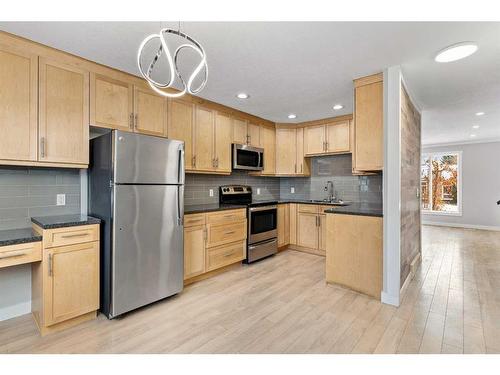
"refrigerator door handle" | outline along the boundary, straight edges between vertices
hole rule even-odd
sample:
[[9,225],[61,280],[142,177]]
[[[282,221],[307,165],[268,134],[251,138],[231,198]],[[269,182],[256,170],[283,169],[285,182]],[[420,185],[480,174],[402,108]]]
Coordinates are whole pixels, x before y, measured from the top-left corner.
[[184,170],[184,148],[182,147],[180,147],[178,151],[178,183],[180,184],[184,184],[185,175]]
[[182,185],[178,185],[177,188],[177,222],[179,226],[183,226],[184,220],[183,222],[184,212],[183,196],[184,194],[184,186]]

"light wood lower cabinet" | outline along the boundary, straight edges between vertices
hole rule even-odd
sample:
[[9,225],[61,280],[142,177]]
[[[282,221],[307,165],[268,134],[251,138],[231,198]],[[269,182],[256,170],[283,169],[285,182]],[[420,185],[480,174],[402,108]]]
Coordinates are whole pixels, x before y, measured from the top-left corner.
[[296,245],[310,252],[321,255],[325,255],[326,245],[326,234],[325,217],[324,210],[328,207],[317,205],[297,204],[296,225]]
[[184,280],[188,280],[188,283],[207,273],[241,261],[245,259],[246,249],[247,228],[246,209],[238,209],[236,210],[219,211],[206,213],[185,215],[184,220]]
[[277,227],[278,235],[278,247],[286,246],[286,245],[290,244],[290,213],[289,204],[279,204],[278,207]]
[[43,230],[34,224],[35,231],[41,233],[44,238],[53,238],[55,233],[62,235],[66,232],[71,244],[44,241],[42,262],[32,264],[32,312],[39,329],[42,335],[74,325],[82,321],[94,318],[99,307],[99,237],[87,237],[86,233],[82,236],[74,231],[83,231],[87,230],[98,235],[100,226],[94,225]]
[[380,299],[382,287],[382,277],[383,257],[382,253],[383,221],[381,217],[374,217],[354,215],[332,214],[327,214],[326,271],[327,282],[337,283],[374,297]]
[[41,246],[41,241],[37,242],[17,244],[6,246],[0,247],[0,268],[9,267],[29,263],[40,261],[42,257]]

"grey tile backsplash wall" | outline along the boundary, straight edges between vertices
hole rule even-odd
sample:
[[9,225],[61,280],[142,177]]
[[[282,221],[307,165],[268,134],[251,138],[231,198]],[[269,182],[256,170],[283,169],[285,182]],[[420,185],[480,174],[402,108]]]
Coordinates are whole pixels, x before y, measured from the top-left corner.
[[[232,184],[243,184],[252,186],[254,199],[323,199],[327,197],[327,193],[324,189],[328,180],[333,182],[336,197],[347,201],[378,203],[382,203],[382,175],[364,176],[352,176],[351,154],[312,158],[312,170],[311,177],[306,178],[300,177],[289,177],[285,178],[249,176],[246,171],[235,171],[229,176],[223,176],[196,174],[186,174],[185,199],[185,205],[218,203],[218,186]],[[209,196],[209,190],[213,189],[213,197]],[[261,195],[257,195],[257,188],[260,188]],[[295,188],[295,193],[291,194],[291,187]]]
[[[313,158],[311,162],[311,177],[307,178],[285,178],[281,179],[280,190],[280,197],[283,199],[323,199],[327,197],[329,193],[324,189],[327,185],[327,181],[332,181],[334,188],[334,196],[339,199],[357,202],[382,203],[382,175],[380,174],[369,176],[352,176],[352,163],[351,154],[344,155],[326,156]],[[295,193],[291,194],[291,187],[294,187]]]
[[[27,227],[31,226],[30,217],[35,216],[41,216],[80,213],[80,173],[78,169],[45,168],[5,167],[0,167],[0,230]],[[56,194],[66,194],[66,201],[64,206],[56,206]]]

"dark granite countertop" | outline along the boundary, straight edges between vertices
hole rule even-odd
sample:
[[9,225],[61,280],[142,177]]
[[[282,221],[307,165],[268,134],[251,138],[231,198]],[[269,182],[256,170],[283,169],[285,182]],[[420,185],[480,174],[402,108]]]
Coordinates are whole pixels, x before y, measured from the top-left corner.
[[39,226],[43,229],[52,229],[56,228],[76,226],[85,225],[100,224],[101,220],[97,218],[91,216],[76,214],[71,215],[61,215],[38,217],[32,217],[31,220],[33,223]]
[[354,202],[346,206],[332,206],[332,208],[327,209],[323,212],[328,213],[355,215],[366,216],[383,217],[383,209],[382,205],[378,204],[368,203]]
[[37,242],[42,240],[42,236],[38,234],[31,228],[20,228],[22,229],[0,230],[0,246],[6,246],[24,243]]
[[228,204],[222,204],[216,203],[214,204],[208,204],[190,205],[186,205],[184,208],[184,213],[187,214],[201,213],[215,211],[229,210],[231,209],[246,208],[246,205]]
[[[280,204],[293,203],[304,204],[317,205],[336,206],[335,204],[327,202],[328,201],[311,200],[303,199],[279,199],[278,202]],[[350,203],[348,202],[346,201],[346,203]]]

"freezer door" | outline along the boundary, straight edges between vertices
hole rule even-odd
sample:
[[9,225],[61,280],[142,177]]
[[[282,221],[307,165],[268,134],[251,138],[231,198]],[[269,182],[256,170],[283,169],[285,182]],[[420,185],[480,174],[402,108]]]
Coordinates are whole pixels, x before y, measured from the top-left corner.
[[184,184],[184,142],[146,135],[120,131],[114,131],[113,143],[114,151],[114,183],[145,184]]
[[112,267],[112,284],[111,315],[115,317],[126,312],[180,292],[183,287],[183,227],[182,223],[183,211],[183,185],[115,185],[114,189]]

